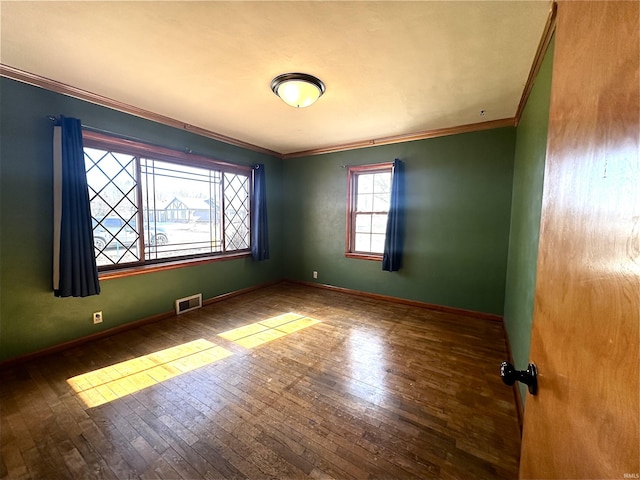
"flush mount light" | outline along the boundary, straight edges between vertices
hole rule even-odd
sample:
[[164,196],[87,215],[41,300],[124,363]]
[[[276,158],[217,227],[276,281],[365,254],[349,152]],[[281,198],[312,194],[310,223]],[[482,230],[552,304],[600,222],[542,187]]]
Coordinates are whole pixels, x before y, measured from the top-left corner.
[[302,108],[312,105],[325,91],[325,85],[321,80],[311,75],[300,73],[288,73],[277,76],[271,82],[271,90],[286,103],[291,106],[298,108]]

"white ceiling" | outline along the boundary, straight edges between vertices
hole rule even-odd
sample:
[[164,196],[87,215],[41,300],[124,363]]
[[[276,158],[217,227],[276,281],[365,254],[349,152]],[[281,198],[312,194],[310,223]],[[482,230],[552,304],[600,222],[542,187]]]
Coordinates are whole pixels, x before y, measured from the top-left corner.
[[[551,7],[551,1],[503,1],[356,1],[284,1],[121,2],[1,1],[1,64],[62,83],[282,154],[514,117]],[[323,79],[328,89],[315,105],[299,110],[286,105],[270,91],[270,82],[276,75],[288,72],[305,72]]]

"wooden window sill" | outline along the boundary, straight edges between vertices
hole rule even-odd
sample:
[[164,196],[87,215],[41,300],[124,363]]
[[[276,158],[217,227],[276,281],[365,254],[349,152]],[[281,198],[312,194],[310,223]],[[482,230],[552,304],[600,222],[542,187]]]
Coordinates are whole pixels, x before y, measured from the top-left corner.
[[99,272],[99,280],[106,280],[156,272],[200,265],[204,264],[252,257],[250,252],[242,252],[240,253],[228,254],[219,256],[176,261],[163,263],[129,267],[115,270],[110,270]]
[[383,254],[365,253],[349,252],[345,252],[345,256],[348,258],[360,259],[365,260],[382,261],[383,257]]

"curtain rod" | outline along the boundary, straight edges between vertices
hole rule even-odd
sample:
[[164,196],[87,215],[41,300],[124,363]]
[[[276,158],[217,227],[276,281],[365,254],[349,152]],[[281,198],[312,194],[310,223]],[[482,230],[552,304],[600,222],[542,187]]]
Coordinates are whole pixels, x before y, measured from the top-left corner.
[[[116,137],[119,138],[138,142],[153,146],[172,149],[173,148],[163,145],[155,144],[139,138],[125,135],[102,129],[84,124],[81,124],[82,128],[90,131]],[[58,122],[59,118],[53,115],[48,115],[47,117],[51,122],[56,123]],[[184,148],[184,152],[188,154],[193,154],[193,150],[188,146]],[[251,167],[255,169],[259,169],[259,164],[252,164]]]
[[[175,147],[169,147],[162,145],[150,142],[146,140],[131,136],[122,134],[92,126],[81,123],[82,129],[119,138],[121,139],[133,141],[157,147],[175,149]],[[58,122],[59,118],[52,115],[48,115],[47,118],[54,123]],[[186,146],[183,150],[185,153],[192,154],[193,152],[190,147]]]

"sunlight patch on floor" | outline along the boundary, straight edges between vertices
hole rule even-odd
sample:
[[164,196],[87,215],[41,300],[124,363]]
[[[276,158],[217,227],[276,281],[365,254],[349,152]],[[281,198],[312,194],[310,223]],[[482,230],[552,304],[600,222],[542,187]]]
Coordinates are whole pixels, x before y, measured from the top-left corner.
[[[213,363],[232,355],[232,352],[204,339],[199,339],[155,352],[70,378],[66,381],[89,408],[98,406],[126,396],[182,374]],[[220,333],[220,337],[243,347],[250,349],[309,327],[321,321],[290,312]]]
[[273,317],[224,332],[219,334],[220,337],[233,342],[245,348],[253,348],[263,344],[309,327],[321,322],[318,320],[291,312]]
[[126,396],[148,387],[182,374],[210,364],[232,355],[230,351],[203,339],[199,339],[159,351],[86,373],[67,379],[68,383],[89,408],[95,407]]

